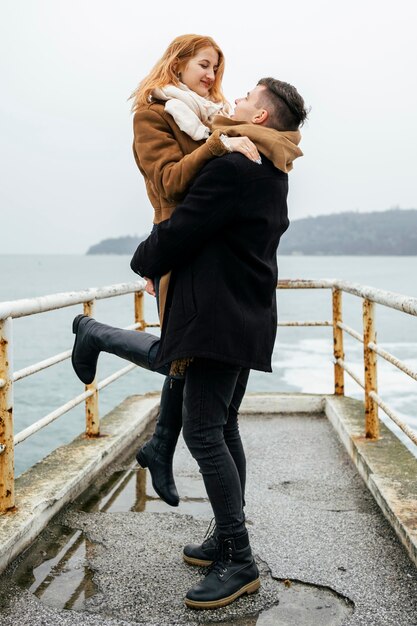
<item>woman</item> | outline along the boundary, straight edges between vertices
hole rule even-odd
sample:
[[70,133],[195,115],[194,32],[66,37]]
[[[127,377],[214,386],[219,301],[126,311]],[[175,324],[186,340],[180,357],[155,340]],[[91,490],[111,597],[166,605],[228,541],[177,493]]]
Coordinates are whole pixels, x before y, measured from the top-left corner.
[[[223,55],[211,38],[187,35],[174,40],[162,58],[134,94],[134,153],[139,168],[144,175],[148,194],[155,211],[155,224],[169,218],[177,204],[185,194],[194,177],[207,161],[228,151],[239,151],[255,162],[261,162],[255,143],[263,154],[280,170],[287,172],[292,168],[292,161],[302,154],[297,145],[300,139],[298,130],[289,132],[232,119],[219,115],[213,120],[215,113],[224,113],[225,101],[220,89],[220,82],[224,67]],[[155,336],[147,333],[117,329],[81,315],[75,318],[73,328],[76,337],[72,358],[74,368],[79,378],[88,385],[94,379],[99,351],[109,352],[152,370],[160,340]],[[137,457],[139,464],[150,469],[153,486],[162,499],[174,506],[178,505],[178,496],[172,474],[172,459],[182,422],[182,398],[184,382],[180,377],[166,377],[161,396],[160,414],[153,437],[138,452]],[[244,393],[249,372],[245,370],[238,382],[229,410],[228,421],[224,428],[224,438],[237,469],[244,499],[246,463],[238,428],[237,413]],[[210,537],[202,546],[188,546],[184,555],[190,563],[207,565],[214,556],[216,537]],[[161,322],[163,322],[164,292],[164,277],[158,290],[161,297]],[[158,371],[166,376],[170,368],[165,367]]]
[[[235,137],[228,139],[219,130],[210,134],[210,125],[215,114],[228,114],[229,107],[222,92],[221,85],[224,69],[224,56],[217,44],[209,37],[194,35],[183,35],[171,42],[162,57],[132,95],[134,116],[134,154],[137,165],[144,177],[148,195],[154,210],[154,225],[170,217],[177,204],[185,195],[194,177],[205,163],[230,151],[237,151],[257,162],[261,158],[255,145],[248,137]],[[153,437],[138,451],[137,460],[142,467],[148,467],[151,473],[154,488],[160,497],[172,506],[178,506],[179,499],[172,473],[172,460],[182,423],[182,395],[184,383],[183,378],[167,377],[163,387],[161,397],[160,413]],[[154,277],[147,279],[147,291],[158,298],[159,311],[162,326],[169,275],[161,279]],[[236,441],[236,434],[229,424],[230,440]]]

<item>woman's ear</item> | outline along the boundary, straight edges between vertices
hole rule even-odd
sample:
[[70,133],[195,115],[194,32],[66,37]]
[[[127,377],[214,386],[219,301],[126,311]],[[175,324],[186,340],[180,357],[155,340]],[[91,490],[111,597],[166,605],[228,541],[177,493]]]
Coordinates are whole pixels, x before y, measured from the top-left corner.
[[175,75],[179,80],[180,76],[180,72],[178,71],[179,67],[179,61],[177,58],[172,65],[172,70]]

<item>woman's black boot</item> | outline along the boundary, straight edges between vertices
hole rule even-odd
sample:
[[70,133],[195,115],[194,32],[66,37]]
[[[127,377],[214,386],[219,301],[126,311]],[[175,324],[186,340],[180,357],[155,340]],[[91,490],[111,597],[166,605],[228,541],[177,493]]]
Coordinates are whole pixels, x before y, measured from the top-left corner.
[[185,603],[188,607],[196,609],[215,609],[228,605],[242,595],[253,593],[259,589],[260,583],[259,572],[251,551],[248,535],[246,531],[242,535],[225,539],[219,539],[219,547],[216,559],[210,567],[204,579],[186,593]]
[[136,458],[140,466],[149,469],[153,487],[161,499],[171,506],[178,506],[179,498],[174,479],[172,466],[173,458],[178,438],[182,425],[182,415],[183,393],[185,380],[166,377],[161,394],[160,411],[154,434],[151,439],[138,450]]
[[[73,332],[76,336],[72,353],[72,363],[75,373],[84,384],[92,383],[96,374],[97,362],[100,352],[104,351],[118,356],[149,370],[153,370],[152,366],[155,359],[159,344],[159,338],[149,333],[127,330],[103,324],[90,317],[83,315],[77,315],[73,321]],[[156,371],[163,374],[168,373],[169,367],[164,367]]]

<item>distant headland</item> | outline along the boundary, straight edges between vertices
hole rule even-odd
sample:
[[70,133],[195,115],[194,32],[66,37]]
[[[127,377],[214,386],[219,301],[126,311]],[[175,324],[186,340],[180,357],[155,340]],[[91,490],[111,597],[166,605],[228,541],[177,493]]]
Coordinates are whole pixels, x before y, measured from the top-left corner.
[[[334,255],[383,255],[394,256],[417,255],[417,209],[390,209],[385,211],[364,213],[356,212],[348,212],[303,218],[291,221],[290,227],[281,239],[279,250],[280,255],[315,255],[319,256]],[[132,255],[138,245],[147,235],[106,239],[88,248],[87,255],[100,254]]]

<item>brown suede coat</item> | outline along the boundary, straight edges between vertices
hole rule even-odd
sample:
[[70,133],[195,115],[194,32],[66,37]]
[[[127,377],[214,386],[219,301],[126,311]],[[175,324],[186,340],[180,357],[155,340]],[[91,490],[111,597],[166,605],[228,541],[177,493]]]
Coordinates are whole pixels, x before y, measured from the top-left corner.
[[[230,136],[248,136],[256,145],[259,151],[274,163],[275,167],[284,172],[291,171],[293,159],[303,155],[298,146],[301,136],[299,131],[280,132],[272,129],[219,116],[215,117],[211,136],[205,141],[196,142],[179,128],[171,115],[165,112],[164,104],[156,102],[139,108],[134,114],[134,137],[133,152],[138,167],[144,177],[148,196],[154,210],[154,224],[170,218],[176,206],[185,196],[194,178],[204,165],[213,158],[225,154],[226,150],[220,139],[220,134],[224,133]],[[169,273],[160,279],[160,319],[162,323],[169,280]]]
[[134,142],[133,147],[134,155],[137,165],[144,177],[147,191],[150,201],[154,209],[154,223],[158,223],[169,218],[178,202],[183,199],[191,183],[204,164],[214,157],[223,155],[227,152],[219,139],[220,131],[211,135],[207,141],[196,142],[179,128],[171,115],[165,112],[164,104],[156,102],[139,108],[134,114]]
[[[193,180],[204,164],[216,156],[225,154],[226,150],[219,138],[221,130],[212,134],[207,141],[196,142],[179,128],[171,115],[165,112],[164,104],[155,102],[139,108],[134,114],[134,138],[133,149],[135,160],[139,169],[144,177],[147,193],[154,210],[154,223],[156,224],[169,218],[178,203],[183,199]],[[170,274],[161,277],[159,292],[160,308],[160,319],[162,323]]]

